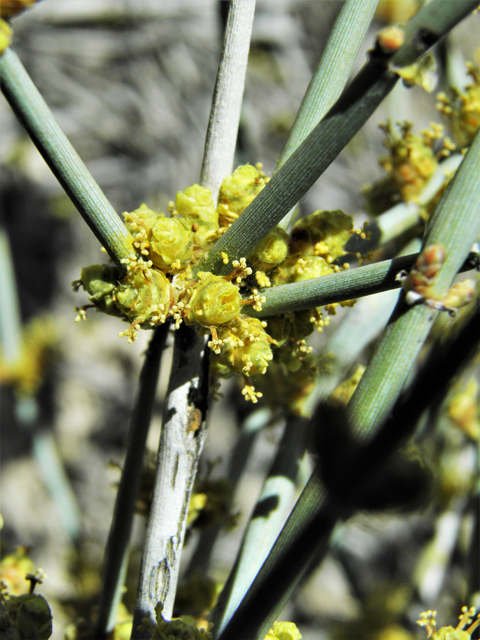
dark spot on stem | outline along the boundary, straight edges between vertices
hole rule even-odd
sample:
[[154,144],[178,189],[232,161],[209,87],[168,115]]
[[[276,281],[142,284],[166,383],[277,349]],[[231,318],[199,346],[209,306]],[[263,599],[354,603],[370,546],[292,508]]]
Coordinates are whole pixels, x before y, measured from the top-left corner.
[[279,499],[278,496],[270,496],[257,503],[253,514],[252,519],[260,517],[266,518],[274,511],[278,508]]
[[171,407],[167,412],[165,417],[165,421],[166,423],[170,422],[170,421],[177,412],[177,410],[175,407]]
[[439,39],[439,35],[427,28],[422,27],[417,33],[415,38],[417,46],[420,50],[426,51],[436,43]]

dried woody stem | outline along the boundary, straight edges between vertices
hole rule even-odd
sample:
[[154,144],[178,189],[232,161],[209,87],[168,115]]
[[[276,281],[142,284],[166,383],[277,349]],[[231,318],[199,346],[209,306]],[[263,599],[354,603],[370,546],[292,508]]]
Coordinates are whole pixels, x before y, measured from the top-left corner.
[[127,566],[129,546],[145,453],[147,437],[154,405],[161,359],[170,326],[165,323],[155,330],[145,355],[145,359],[140,376],[138,392],[129,430],[126,457],[123,465],[121,478],[116,498],[114,513],[106,548],[103,568],[102,587],[95,631],[95,640],[101,640],[112,630],[116,623],[117,608],[121,598]]
[[184,538],[189,502],[199,458],[206,436],[205,418],[208,398],[208,359],[204,355],[204,341],[195,330],[182,324],[176,332],[174,359],[164,412],[152,499],[141,563],[139,585],[134,612],[132,639],[150,638],[151,630],[144,619],[153,621],[155,617],[155,607],[160,601],[163,605],[163,616],[167,619],[171,618],[177,582],[180,557]]
[[[145,618],[154,621],[156,604],[161,601],[163,607],[162,615],[167,620],[171,618],[190,497],[200,455],[206,435],[205,421],[208,401],[208,359],[205,339],[199,336],[195,330],[182,325],[176,330],[172,370],[165,407],[150,514],[140,570],[139,588],[134,613],[132,640],[139,640],[149,637],[148,625],[142,624]],[[201,175],[206,186],[215,190],[223,178],[227,167],[232,166],[249,47],[238,41],[237,27],[244,38],[250,33],[255,3],[251,0],[232,0],[230,8],[214,98]],[[217,126],[228,132],[226,149],[218,149],[223,143],[216,131]],[[220,152],[221,163],[214,157]]]

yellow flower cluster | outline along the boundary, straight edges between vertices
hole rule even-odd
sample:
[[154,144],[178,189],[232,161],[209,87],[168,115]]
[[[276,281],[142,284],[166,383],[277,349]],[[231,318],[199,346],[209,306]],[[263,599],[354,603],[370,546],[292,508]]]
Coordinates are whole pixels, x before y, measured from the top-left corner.
[[208,345],[214,354],[214,367],[219,375],[241,374],[245,381],[243,396],[254,403],[263,394],[255,390],[250,377],[264,375],[274,356],[273,347],[281,347],[282,358],[291,361],[301,359],[309,352],[304,340],[316,327],[320,330],[327,323],[318,309],[291,314],[266,323],[242,313],[242,308],[249,305],[259,312],[264,298],[257,288],[292,282],[298,282],[332,273],[340,268],[331,264],[343,254],[343,247],[352,232],[352,218],[339,211],[319,211],[299,221],[293,228],[290,237],[280,226],[271,231],[248,257],[230,261],[228,254],[222,254],[224,264],[231,264],[231,273],[225,277],[206,272],[194,272],[194,267],[205,255],[212,245],[246,208],[268,181],[260,166],[246,165],[238,167],[222,184],[219,193],[219,206],[215,207],[210,190],[197,184],[177,193],[175,201],[169,204],[169,215],[154,211],[144,204],[134,211],[124,214],[125,223],[132,236],[135,254],[124,260],[126,273],[122,276],[112,265],[93,265],[82,269],[80,279],[72,284],[76,290],[81,286],[87,291],[91,304],[78,308],[77,321],[85,319],[88,306],[130,322],[129,328],[120,334],[133,343],[141,328],[151,328],[169,321],[177,328],[183,322],[196,326],[201,332],[212,334]]
[[451,122],[454,139],[461,148],[468,146],[472,140],[475,133],[480,125],[480,69],[476,68],[472,63],[467,63],[468,73],[473,80],[472,84],[468,85],[463,92],[456,89],[452,88],[449,95],[442,92],[437,95],[437,107]]
[[13,32],[11,27],[7,21],[34,5],[34,4],[40,0],[1,0],[0,5],[0,55],[10,44],[13,36]]
[[[52,633],[52,615],[49,605],[43,596],[34,592],[35,586],[42,583],[45,575],[41,569],[35,571],[33,563],[28,556],[28,551],[20,546],[14,553],[6,556],[0,564],[0,602],[2,606],[0,614],[0,636],[6,640],[14,640],[26,638],[34,640],[48,640]],[[29,586],[29,592],[25,592]]]
[[[463,606],[459,618],[459,622],[455,628],[451,626],[442,627],[437,630],[435,617],[437,612],[433,610],[429,610],[421,613],[417,624],[426,628],[428,634],[427,638],[433,640],[470,640],[473,632],[480,624],[480,613],[474,621],[476,612],[475,608]],[[469,624],[468,628],[464,628]]]
[[[449,154],[454,148],[454,144],[447,138],[443,137],[443,126],[431,122],[431,128],[423,131],[419,134],[413,134],[412,129],[413,125],[409,122],[397,123],[396,129],[390,121],[380,127],[385,131],[386,135],[384,146],[389,150],[389,154],[380,158],[380,163],[388,175],[383,179],[364,189],[368,207],[372,213],[379,214],[400,201],[408,202],[415,200],[437,168],[439,158]],[[439,151],[434,151],[433,147],[443,138],[443,145]]]
[[44,380],[44,376],[55,350],[56,343],[58,339],[58,331],[53,320],[46,316],[38,316],[29,323],[23,332],[21,348],[18,359],[12,362],[7,362],[0,351],[0,384],[11,384],[19,396],[33,396],[41,386]]
[[299,631],[295,624],[291,622],[285,622],[275,622],[270,630],[264,640],[301,640],[302,636]]

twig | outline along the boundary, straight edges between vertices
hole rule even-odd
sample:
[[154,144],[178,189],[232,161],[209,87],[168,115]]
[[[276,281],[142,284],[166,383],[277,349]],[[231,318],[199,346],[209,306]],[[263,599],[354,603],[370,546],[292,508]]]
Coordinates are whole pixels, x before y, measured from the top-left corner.
[[[307,309],[371,295],[385,291],[399,288],[402,284],[395,278],[401,270],[410,270],[420,254],[412,254],[367,265],[332,274],[295,283],[275,286],[261,291],[261,295],[265,298],[261,311],[256,311],[249,307],[245,308],[244,313],[255,317],[265,317]],[[472,264],[466,259],[459,271],[472,270]]]
[[123,270],[121,260],[132,254],[132,239],[125,226],[55,120],[49,108],[38,91],[18,57],[11,49],[7,49],[0,57],[0,71],[2,82],[2,90],[17,117],[25,127],[39,151],[70,199],[114,262]]
[[225,37],[218,70],[206,140],[200,179],[202,185],[211,189],[215,203],[222,180],[231,173],[237,137],[251,35],[256,0],[232,0],[225,31]]
[[149,344],[140,376],[138,393],[131,421],[128,438],[127,450],[115,504],[114,513],[106,548],[99,607],[94,637],[98,640],[105,638],[107,633],[112,630],[116,622],[117,608],[121,598],[128,558],[128,550],[143,466],[147,437],[154,405],[161,359],[170,326],[165,324],[156,329]]
[[[345,87],[376,8],[379,0],[346,0],[343,5],[331,32],[319,63],[306,92],[285,146],[277,163],[277,171],[325,115],[338,98]],[[294,209],[280,222],[280,226],[286,229],[290,222]]]
[[167,619],[171,618],[179,568],[179,562],[185,532],[188,507],[199,458],[206,436],[205,418],[207,409],[208,389],[208,358],[204,357],[205,342],[194,329],[182,325],[176,332],[171,376],[164,411],[152,500],[140,570],[139,588],[135,605],[132,640],[149,639],[152,633],[144,619],[154,621],[154,612],[158,601],[163,604],[163,616]]
[[[464,17],[475,8],[476,0],[454,1],[434,0],[419,11],[405,27],[406,41],[392,57],[373,55],[328,113],[283,165],[273,176],[270,181],[239,217],[214,245],[206,258],[198,265],[197,269],[227,275],[229,267],[223,263],[222,253],[226,253],[231,260],[247,257],[262,240],[311,187],[318,178],[333,161],[395,85],[399,77],[393,68],[411,63],[442,37]],[[432,19],[433,27],[429,27],[428,18]]]
[[[162,615],[166,619],[171,618],[179,569],[179,564],[191,491],[197,470],[198,461],[206,434],[205,422],[209,392],[208,387],[208,351],[205,338],[199,337],[195,330],[182,326],[175,333],[173,364],[165,409],[154,484],[154,491],[140,571],[139,587],[135,606],[132,640],[139,640],[149,637],[148,625],[139,628],[144,618],[154,621],[156,604],[161,601],[163,607]],[[212,114],[221,113],[230,126],[239,127],[233,121],[233,116],[239,117],[239,97],[243,92],[245,61],[241,61],[239,55],[248,56],[248,46],[235,49],[236,65],[231,71],[239,70],[240,78],[219,74],[212,106]],[[222,125],[212,116],[203,163],[210,185],[219,184],[224,177],[225,167],[233,164],[234,146],[230,145],[230,157],[223,156],[222,165],[210,156],[218,151],[215,127]],[[231,4],[232,17],[226,39],[230,38],[235,31],[237,22],[241,23],[243,34],[247,30],[245,16],[253,20],[252,2],[241,0]],[[225,81],[226,85],[237,84],[236,90],[223,90],[222,85]],[[220,99],[229,101],[220,108],[217,104]]]
[[288,416],[287,423],[272,466],[266,479],[254,511],[247,527],[237,560],[222,592],[211,619],[217,629],[217,633],[221,632],[231,618],[258,572],[273,545],[292,503],[298,470],[306,445],[305,434],[307,422],[305,418]]
[[[348,406],[349,417],[354,430],[359,438],[369,438],[391,409],[402,389],[408,375],[438,313],[426,306],[418,306],[408,309],[402,296],[392,317]],[[445,247],[445,260],[435,279],[435,292],[440,300],[445,295],[452,281],[469,252],[471,246],[480,232],[480,182],[477,177],[480,164],[480,135],[478,131],[457,172],[447,188],[431,220],[423,246],[439,243]]]

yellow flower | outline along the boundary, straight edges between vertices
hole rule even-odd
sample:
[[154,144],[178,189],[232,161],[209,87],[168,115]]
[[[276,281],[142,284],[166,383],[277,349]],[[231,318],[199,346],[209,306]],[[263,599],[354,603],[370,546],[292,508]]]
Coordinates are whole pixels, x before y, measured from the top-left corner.
[[302,636],[299,631],[295,624],[291,622],[275,622],[272,627],[269,631],[264,640],[301,640]]

